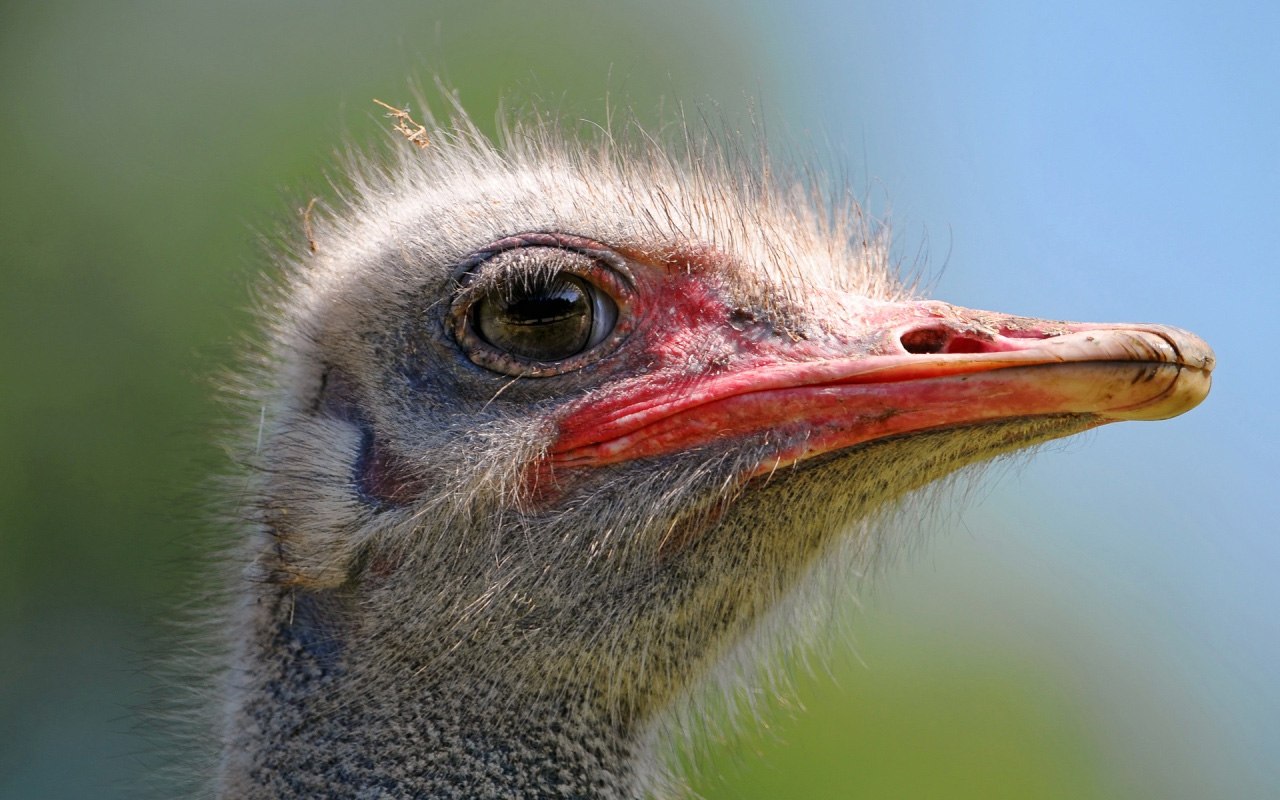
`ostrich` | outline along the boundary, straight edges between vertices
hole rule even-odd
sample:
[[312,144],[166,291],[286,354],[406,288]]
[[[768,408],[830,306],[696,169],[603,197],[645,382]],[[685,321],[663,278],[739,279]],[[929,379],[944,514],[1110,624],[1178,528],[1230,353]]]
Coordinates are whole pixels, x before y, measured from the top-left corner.
[[448,123],[429,122],[384,163],[357,163],[338,209],[306,217],[307,247],[290,258],[264,307],[265,345],[238,387],[256,423],[246,447],[245,544],[239,572],[216,794],[223,798],[632,798],[679,795],[683,785],[668,766],[669,741],[717,686],[730,692],[787,633],[806,628],[820,571],[866,567],[885,539],[881,518],[914,491],[966,466],[1115,421],[1165,419],[1194,407],[1208,392],[1214,355],[1194,334],[1159,325],[1077,324],[971,310],[916,297],[893,275],[885,239],[853,203],[736,153],[740,145],[686,143],[673,153],[648,139],[570,144],[546,121],[513,125],[493,144],[460,113]]

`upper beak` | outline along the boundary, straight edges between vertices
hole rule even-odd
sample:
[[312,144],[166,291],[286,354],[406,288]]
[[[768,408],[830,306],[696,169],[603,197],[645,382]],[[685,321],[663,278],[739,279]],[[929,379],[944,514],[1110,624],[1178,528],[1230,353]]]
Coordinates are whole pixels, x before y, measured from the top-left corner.
[[784,342],[762,360],[756,347],[751,363],[710,374],[686,375],[670,380],[659,377],[598,399],[586,398],[565,415],[549,456],[551,469],[601,465],[649,457],[766,433],[774,446],[760,473],[813,456],[892,436],[1024,418],[1075,415],[1090,423],[1171,418],[1194,407],[1207,396],[1215,356],[1205,342],[1189,332],[1163,325],[1062,323],[965,309],[934,302],[887,304],[865,321],[876,333],[842,337],[848,346],[807,347],[801,356]]

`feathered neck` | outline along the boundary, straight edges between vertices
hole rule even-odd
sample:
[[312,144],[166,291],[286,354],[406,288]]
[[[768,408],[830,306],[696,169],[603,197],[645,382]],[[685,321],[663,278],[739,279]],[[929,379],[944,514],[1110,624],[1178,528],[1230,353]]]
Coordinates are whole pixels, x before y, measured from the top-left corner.
[[343,591],[304,591],[264,585],[250,624],[253,630],[234,676],[241,702],[231,715],[218,792],[220,798],[414,798],[583,797],[624,800],[649,796],[658,773],[649,766],[643,731],[621,723],[590,699],[548,695],[494,676],[492,672],[414,668],[413,664],[362,663],[350,637],[359,640],[360,632],[345,629],[350,623]]

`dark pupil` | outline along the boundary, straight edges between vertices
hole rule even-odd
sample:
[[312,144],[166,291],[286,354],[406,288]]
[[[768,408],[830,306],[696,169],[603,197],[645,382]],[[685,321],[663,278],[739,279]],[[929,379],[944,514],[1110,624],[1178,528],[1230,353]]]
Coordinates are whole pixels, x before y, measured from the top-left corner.
[[486,294],[476,305],[476,331],[491,345],[518,357],[540,361],[556,361],[571,357],[585,350],[590,340],[593,323],[592,303],[588,289],[580,278],[563,273],[531,281],[526,285],[501,287]]

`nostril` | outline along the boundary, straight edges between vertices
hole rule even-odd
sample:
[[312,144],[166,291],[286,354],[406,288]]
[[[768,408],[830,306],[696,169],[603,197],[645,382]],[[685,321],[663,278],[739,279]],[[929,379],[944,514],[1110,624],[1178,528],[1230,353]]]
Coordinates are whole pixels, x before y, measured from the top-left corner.
[[900,343],[908,353],[918,355],[947,354],[959,354],[989,352],[1001,349],[990,341],[942,327],[918,328],[903,333],[900,337]]
[[913,354],[935,354],[943,352],[951,336],[951,332],[942,328],[918,328],[903,333],[900,337],[900,343],[907,352]]

